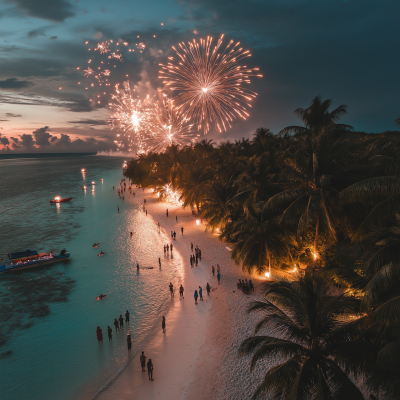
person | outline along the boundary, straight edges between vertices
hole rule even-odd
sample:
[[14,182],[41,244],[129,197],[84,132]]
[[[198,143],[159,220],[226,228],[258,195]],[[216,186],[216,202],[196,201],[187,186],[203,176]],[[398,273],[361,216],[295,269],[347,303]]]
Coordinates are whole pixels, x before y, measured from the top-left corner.
[[113,340],[112,339],[112,327],[111,329],[109,325],[107,328],[107,330],[109,341]]
[[151,360],[150,358],[147,364],[147,366],[148,372],[149,380],[153,380],[153,365]]
[[169,245],[167,244],[166,248],[167,246],[167,252],[169,252]]
[[195,262],[196,268],[198,265],[198,257],[196,254]]
[[131,336],[129,332],[127,335],[127,343],[128,351],[132,350],[131,349]]
[[220,267],[218,263],[217,266],[217,272],[220,272]]
[[139,271],[139,264],[137,262],[137,271]]
[[207,295],[210,295],[210,292],[211,288],[208,282],[206,286]]
[[97,338],[99,343],[102,343],[103,340],[102,329],[98,326],[96,330]]
[[163,333],[165,333],[165,331],[166,321],[164,315],[162,318],[162,325]]
[[212,275],[215,276],[215,268],[216,267],[212,266]]
[[118,210],[118,214],[119,212],[119,206],[117,206]]
[[119,318],[120,328],[122,328],[124,324],[124,321],[121,313]]
[[200,300],[204,301],[203,300],[202,292],[202,288],[200,285],[199,287],[199,294]]
[[196,289],[194,293],[195,304],[199,304],[197,302],[198,297],[198,293]]
[[140,360],[142,371],[145,371],[145,365],[146,355],[145,357],[143,350],[142,353],[140,356]]
[[184,298],[183,295],[184,289],[181,283],[179,290],[180,296],[180,297]]
[[126,310],[125,317],[125,322],[128,323],[129,323],[129,318],[130,314],[128,310]]
[[191,241],[191,250],[193,253],[193,243]]
[[173,246],[171,242],[170,249],[171,247],[171,253],[173,250]]
[[133,233],[131,230],[130,235],[132,238]]
[[176,215],[176,222],[178,222],[178,219]]
[[201,261],[201,251],[199,248],[198,252],[199,256],[199,260]]
[[113,185],[113,190],[115,190],[115,187]]
[[161,259],[159,258],[158,262],[159,260],[159,266],[161,269]]
[[219,271],[217,274],[218,283],[220,283],[220,281],[221,275]]
[[115,318],[114,323],[114,325],[115,327],[117,333],[119,329],[119,326],[117,318]]
[[183,236],[183,234],[184,228],[182,227],[181,226],[181,232]]
[[146,210],[146,217],[147,215],[147,208]]
[[164,254],[166,254],[166,246],[164,244]]
[[193,266],[193,259],[191,254],[190,256],[190,264],[192,268]]
[[166,211],[166,215],[168,218],[168,208]]
[[174,295],[173,286],[172,282],[171,281],[169,286],[171,297]]

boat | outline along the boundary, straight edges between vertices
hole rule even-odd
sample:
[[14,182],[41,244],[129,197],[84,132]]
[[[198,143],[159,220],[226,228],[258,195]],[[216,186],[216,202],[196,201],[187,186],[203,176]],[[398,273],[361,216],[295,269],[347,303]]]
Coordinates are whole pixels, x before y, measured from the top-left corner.
[[102,256],[106,254],[107,253],[102,251],[96,256]]
[[63,199],[59,196],[55,196],[53,200],[50,200],[50,203],[54,203],[69,202],[72,198],[73,197]]
[[34,250],[27,249],[27,250],[23,252],[7,253],[9,260],[0,265],[0,272],[9,272],[33,267],[51,263],[68,259],[71,255],[64,249],[57,255],[51,252],[49,253],[39,253]]
[[82,173],[86,173],[88,171],[86,169],[82,168],[81,171]]

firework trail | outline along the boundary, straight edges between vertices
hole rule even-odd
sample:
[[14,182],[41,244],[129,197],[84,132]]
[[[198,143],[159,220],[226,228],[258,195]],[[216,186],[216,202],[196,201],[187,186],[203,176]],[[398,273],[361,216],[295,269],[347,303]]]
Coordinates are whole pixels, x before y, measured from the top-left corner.
[[[132,146],[136,146],[139,154],[146,153],[147,149],[145,141],[153,128],[156,109],[154,101],[148,95],[143,101],[135,91],[131,91],[128,80],[123,85],[122,90],[117,84],[115,88],[115,94],[112,95],[113,102],[109,103],[110,110],[113,110],[109,121],[113,128],[116,128],[121,133],[116,135],[118,139],[121,134],[128,139],[128,150],[132,152]],[[122,145],[122,140],[115,140],[115,142],[120,148]]]
[[161,105],[157,105],[152,128],[150,132],[145,140],[147,152],[162,152],[169,146],[173,145],[184,146],[195,142],[200,135],[192,132],[193,124],[190,124],[188,119],[179,115],[175,110],[173,101],[164,94]]
[[240,47],[240,42],[235,44],[232,39],[224,50],[220,51],[224,35],[221,35],[216,45],[212,48],[213,38],[201,39],[199,43],[195,40],[187,43],[179,43],[179,49],[172,47],[178,57],[170,57],[167,65],[160,64],[161,68],[159,78],[173,91],[178,92],[173,99],[176,105],[176,109],[183,118],[193,119],[197,125],[199,131],[204,123],[204,134],[210,130],[210,123],[215,123],[219,132],[226,131],[227,127],[231,127],[231,122],[238,117],[245,119],[249,116],[246,107],[251,107],[250,102],[258,94],[244,87],[242,83],[250,83],[250,76],[263,76],[256,73],[258,68],[251,69],[246,66],[240,65],[239,61],[252,55]]

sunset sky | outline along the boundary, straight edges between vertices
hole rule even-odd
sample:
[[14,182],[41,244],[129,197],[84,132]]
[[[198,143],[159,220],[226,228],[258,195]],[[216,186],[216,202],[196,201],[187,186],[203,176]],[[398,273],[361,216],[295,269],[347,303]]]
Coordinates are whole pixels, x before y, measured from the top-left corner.
[[[397,129],[394,121],[400,114],[400,83],[399,28],[400,2],[396,0],[345,0],[341,1],[301,0],[249,0],[245,1],[205,0],[88,1],[84,0],[2,0],[0,6],[0,152],[78,152],[115,150],[114,135],[107,122],[110,112],[107,106],[110,94],[102,95],[98,103],[89,100],[101,94],[103,89],[96,87],[84,90],[89,80],[82,75],[97,43],[104,40],[125,41],[135,50],[113,69],[110,81],[113,85],[129,79],[131,86],[136,85],[142,95],[154,95],[165,86],[158,77],[159,63],[165,63],[172,54],[171,46],[212,35],[215,41],[223,33],[227,41],[233,39],[251,51],[252,57],[246,60],[246,65],[259,68],[264,78],[253,78],[249,87],[258,93],[248,119],[235,121],[231,129],[221,134],[213,130],[205,137],[216,140],[237,139],[251,136],[257,127],[263,126],[276,133],[285,126],[298,123],[292,111],[299,107],[306,107],[315,95],[333,99],[333,107],[343,103],[349,105],[349,114],[342,122],[355,126],[355,130],[375,133]],[[141,54],[135,45],[139,40],[147,46]]]

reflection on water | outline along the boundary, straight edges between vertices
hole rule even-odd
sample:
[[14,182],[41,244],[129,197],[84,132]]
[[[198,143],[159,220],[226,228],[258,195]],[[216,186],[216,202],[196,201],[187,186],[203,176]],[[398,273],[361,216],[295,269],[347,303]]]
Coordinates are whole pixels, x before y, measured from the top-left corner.
[[[179,285],[182,273],[182,262],[177,252],[170,258],[163,258],[163,244],[171,241],[159,233],[157,224],[134,204],[133,198],[126,192],[124,203],[113,189],[122,177],[121,160],[108,157],[65,157],[61,158],[0,160],[0,202],[2,229],[0,229],[0,254],[30,248],[40,252],[65,248],[72,254],[68,261],[23,271],[0,275],[0,342],[0,370],[7,371],[8,379],[0,379],[1,399],[59,400],[76,399],[78,392],[90,398],[107,382],[114,377],[129,360],[142,350],[146,336],[157,326],[169,303],[168,283]],[[130,325],[121,332],[114,333],[112,342],[97,343],[95,330],[99,325],[105,335],[107,326],[127,310],[131,313]],[[73,198],[69,203],[48,204],[55,195]],[[82,186],[101,179],[105,179],[94,191],[82,190]],[[125,342],[128,329],[132,336],[132,354],[128,356]],[[95,301],[100,292],[108,295],[102,301]],[[162,269],[158,267],[158,257],[162,259]],[[96,256],[101,251],[107,252],[103,257]],[[92,244],[101,242],[96,250]],[[143,269],[136,270],[137,261]],[[84,168],[88,171],[83,175],[80,168]]]

